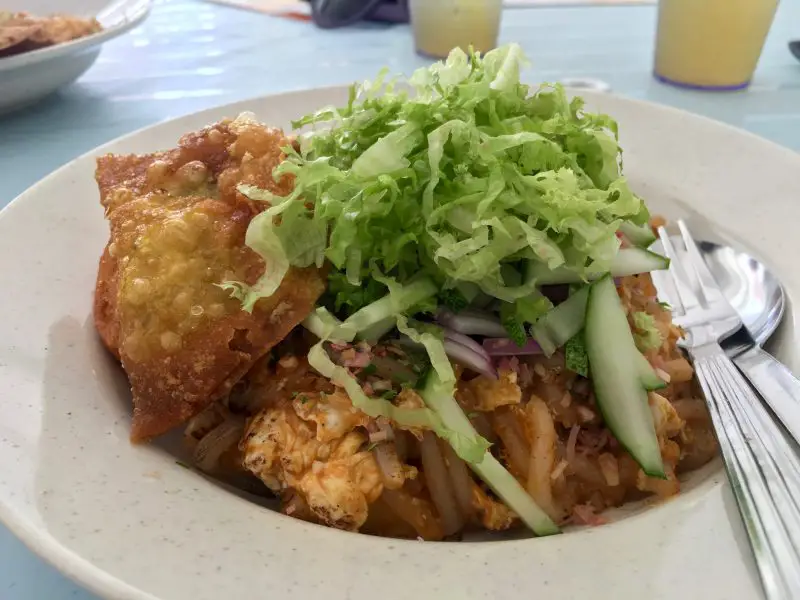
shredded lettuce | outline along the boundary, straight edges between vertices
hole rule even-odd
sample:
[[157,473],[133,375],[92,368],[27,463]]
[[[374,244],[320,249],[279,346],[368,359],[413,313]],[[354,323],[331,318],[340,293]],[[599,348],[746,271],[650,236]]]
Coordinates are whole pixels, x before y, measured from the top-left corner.
[[343,328],[342,323],[324,307],[318,307],[301,323],[305,328],[322,340],[334,339],[341,342],[349,342],[354,339],[356,332],[348,328]]
[[[446,354],[442,338],[441,329],[437,330],[434,326],[427,326],[427,330],[421,331],[409,325],[408,321],[403,315],[397,316],[397,327],[400,332],[425,348],[432,366],[436,371],[441,382],[451,387],[453,394],[455,390],[456,376],[449,359]],[[434,331],[438,331],[439,335],[435,335]]]
[[424,278],[416,280],[406,285],[399,284],[391,278],[375,273],[374,278],[389,287],[389,294],[357,311],[345,320],[342,326],[359,333],[368,329],[386,320],[403,314],[434,296],[437,291],[437,287],[431,280]]
[[617,141],[617,125],[610,117],[584,112],[581,98],[569,99],[560,85],[544,85],[534,92],[519,79],[526,60],[519,46],[511,44],[482,55],[454,50],[446,61],[415,72],[408,81],[386,80],[386,74],[353,88],[346,107],[328,108],[298,120],[294,125],[311,129],[300,136],[300,150],[285,148],[286,158],[274,174],[295,176],[295,190],[285,198],[245,185],[238,189],[249,198],[270,203],[270,207],[251,222],[245,243],[264,259],[268,270],[252,287],[237,281],[224,283],[250,311],[258,299],[273,294],[290,266],[332,263],[331,278],[348,282],[334,294],[338,306],[365,307],[363,281],[372,279],[373,265],[402,284],[424,275],[442,290],[470,283],[492,297],[511,303],[532,293],[534,284],[508,275],[526,261],[551,269],[563,268],[581,275],[606,269],[620,248],[616,233],[622,223],[644,224],[648,217],[646,208],[621,176],[621,153]]
[[337,336],[343,325],[336,329],[336,319],[323,309],[319,309],[303,324],[316,333],[321,333],[322,340],[309,350],[308,361],[311,366],[338,386],[344,388],[356,408],[373,418],[384,417],[402,426],[423,428],[431,430],[449,443],[460,457],[470,463],[478,463],[482,461],[490,444],[476,432],[454,398],[456,377],[441,340],[431,332],[421,332],[409,326],[404,317],[398,317],[397,325],[400,331],[425,347],[435,374],[436,392],[425,409],[408,409],[395,406],[389,399],[367,396],[357,379],[345,368],[334,363],[326,352],[323,344],[328,335]]
[[309,350],[308,358],[309,364],[321,374],[329,379],[336,385],[345,389],[352,402],[353,406],[373,418],[384,417],[402,426],[423,428],[432,430],[443,437],[449,435],[449,431],[444,426],[438,415],[428,408],[414,409],[403,408],[396,406],[386,399],[377,397],[370,397],[365,394],[356,378],[351,375],[347,369],[334,363],[328,355],[323,346],[324,342],[320,341]]
[[639,311],[633,313],[632,317],[634,326],[634,338],[638,349],[642,352],[659,348],[663,342],[663,338],[656,324],[654,317],[648,313]]
[[428,408],[433,409],[442,420],[444,428],[436,433],[448,442],[454,450],[496,494],[504,500],[537,535],[547,535],[559,533],[558,527],[536,503],[509,471],[488,451],[489,443],[478,434],[454,398],[455,386],[455,375],[445,353],[442,340],[430,331],[421,332],[410,326],[403,317],[398,317],[398,330],[425,347],[433,366],[420,393]]
[[397,322],[398,330],[426,349],[433,370],[428,376],[426,385],[421,395],[427,406],[439,415],[445,427],[438,435],[447,441],[462,459],[471,464],[480,463],[490,446],[489,442],[478,434],[455,399],[455,390],[456,378],[449,359],[446,355],[442,339],[430,331],[420,331],[410,326],[404,317],[398,315]]

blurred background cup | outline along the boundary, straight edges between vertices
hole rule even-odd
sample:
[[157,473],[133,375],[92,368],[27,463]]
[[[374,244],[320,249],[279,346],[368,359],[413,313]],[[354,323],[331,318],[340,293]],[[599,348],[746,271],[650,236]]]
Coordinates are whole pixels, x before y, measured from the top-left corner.
[[697,89],[726,91],[741,89],[748,86],[758,61],[777,6],[778,0],[659,0],[654,73],[657,79],[670,84]]
[[410,14],[414,38],[417,51],[424,55],[437,58],[446,57],[452,48],[459,47],[467,51],[470,45],[477,51],[484,53],[496,47],[502,8],[502,0],[410,0]]

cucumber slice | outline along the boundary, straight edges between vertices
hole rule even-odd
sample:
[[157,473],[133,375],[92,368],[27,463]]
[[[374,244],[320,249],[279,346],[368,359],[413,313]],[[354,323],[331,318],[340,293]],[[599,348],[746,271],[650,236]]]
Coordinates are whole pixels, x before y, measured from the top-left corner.
[[664,468],[646,390],[641,380],[641,362],[637,360],[634,352],[638,354],[628,322],[611,276],[605,276],[591,286],[587,306],[585,337],[596,401],[607,425],[616,438],[649,476],[665,478]]
[[[534,533],[540,536],[555,534],[560,532],[558,527],[550,518],[534,501],[521,485],[487,449],[479,461],[467,463],[473,470],[523,521]],[[453,442],[459,438],[467,440],[480,437],[452,395],[452,386],[444,385],[436,372],[433,368],[427,376],[425,384],[419,392],[427,407],[437,413],[446,427],[454,433],[448,441],[453,447]]]
[[583,329],[585,320],[586,308],[590,285],[576,291],[566,300],[538,319],[531,328],[531,335],[541,347],[545,355],[549,357],[559,348]]
[[656,241],[657,237],[649,225],[639,226],[625,220],[620,227],[619,230],[627,239],[632,245],[642,248],[647,248]]
[[487,452],[483,461],[478,464],[469,464],[474,472],[504,501],[506,505],[519,515],[520,519],[538,536],[551,535],[561,533],[558,527],[551,519],[533,500],[527,492],[514,477],[491,453]]
[[[640,248],[625,248],[619,250],[610,267],[609,271],[612,276],[619,277],[666,269],[669,267],[669,259],[653,252]],[[572,283],[577,283],[582,281],[581,275],[562,267],[550,271],[543,263],[539,263],[532,267],[531,275],[536,281],[537,285],[542,285]],[[587,273],[587,278],[591,280],[602,276],[606,272],[601,273]]]
[[645,357],[637,350],[634,360],[639,373],[640,381],[644,388],[648,391],[653,391],[661,389],[667,386],[667,383],[657,375],[655,371]]

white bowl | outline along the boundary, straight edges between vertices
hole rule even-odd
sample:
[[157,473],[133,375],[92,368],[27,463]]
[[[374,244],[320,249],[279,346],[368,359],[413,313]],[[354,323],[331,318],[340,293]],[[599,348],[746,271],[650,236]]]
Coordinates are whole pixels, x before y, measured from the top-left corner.
[[3,0],[0,9],[13,12],[24,11],[41,16],[53,13],[61,13],[84,17],[96,17],[103,27],[102,31],[70,42],[6,57],[0,57],[0,113],[6,113],[23,107],[52,93],[81,76],[95,62],[103,43],[126,32],[141,22],[147,16],[152,0],[118,0],[111,2],[107,0]]
[[[130,394],[124,375],[99,342],[90,313],[98,259],[109,234],[94,182],[95,156],[107,153],[142,153],[172,147],[181,135],[227,116],[250,110],[270,124],[288,127],[291,120],[325,105],[346,103],[346,89],[312,90],[240,102],[162,123],[112,142],[64,166],[26,191],[0,214],[0,315],[0,519],[36,552],[103,597],[131,600],[222,600],[230,598],[267,598],[345,600],[510,600],[519,598],[617,600],[625,599],[754,600],[761,597],[757,575],[729,486],[717,464],[692,475],[680,497],[648,509],[625,507],[607,526],[571,531],[549,538],[457,543],[425,543],[352,534],[298,521],[246,500],[180,465],[165,443],[137,446],[129,444]],[[687,218],[697,235],[707,237],[710,222],[718,236],[760,258],[784,282],[791,298],[799,294],[800,155],[734,128],[679,111],[610,95],[584,92],[590,108],[611,114],[619,121],[628,179],[656,213]],[[783,358],[796,368],[800,327],[789,314],[777,346]]]

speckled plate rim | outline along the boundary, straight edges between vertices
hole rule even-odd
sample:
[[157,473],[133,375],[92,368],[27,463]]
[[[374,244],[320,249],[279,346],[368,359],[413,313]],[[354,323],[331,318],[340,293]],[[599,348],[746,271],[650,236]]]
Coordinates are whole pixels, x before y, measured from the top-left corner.
[[[289,118],[346,98],[344,88],[324,88],[248,100],[161,123],[115,140],[69,163],[23,193],[0,213],[0,273],[28,293],[7,294],[0,301],[4,314],[0,352],[0,519],[30,547],[72,578],[106,598],[200,600],[263,592],[302,598],[321,596],[334,600],[373,598],[377,589],[386,600],[413,598],[517,598],[545,592],[548,598],[696,598],[759,598],[757,579],[730,493],[719,470],[714,472],[677,499],[606,526],[550,538],[485,543],[431,544],[359,536],[310,525],[270,512],[229,493],[179,466],[158,446],[131,447],[127,442],[128,406],[118,400],[120,377],[103,353],[90,325],[90,303],[96,263],[107,233],[92,180],[94,156],[108,152],[147,152],[171,146],[182,133],[248,109],[269,123],[287,126]],[[649,199],[654,211],[691,218],[693,229],[713,222],[716,235],[735,241],[766,262],[785,283],[792,297],[800,288],[800,271],[791,259],[800,249],[793,225],[800,220],[800,208],[790,201],[800,195],[800,183],[795,181],[800,155],[750,134],[679,110],[609,95],[583,92],[591,108],[614,114],[620,123],[627,173],[634,189]],[[777,347],[795,367],[798,327],[790,313]],[[774,198],[774,211],[755,210],[753,198]]]
[[101,11],[96,16],[104,27],[103,31],[68,42],[6,57],[0,57],[0,71],[9,70],[26,67],[56,58],[81,52],[100,45],[134,28],[146,18],[150,11],[152,0],[119,0],[110,3]]

